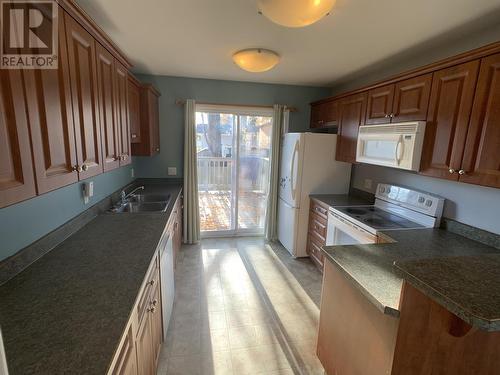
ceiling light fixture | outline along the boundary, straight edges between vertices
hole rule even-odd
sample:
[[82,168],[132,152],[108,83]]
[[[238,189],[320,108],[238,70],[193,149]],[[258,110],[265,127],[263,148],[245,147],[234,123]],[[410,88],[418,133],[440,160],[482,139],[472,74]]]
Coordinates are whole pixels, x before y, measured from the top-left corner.
[[335,4],[336,0],[257,0],[259,12],[264,15],[272,21],[280,25],[288,27],[302,27],[310,25],[316,22],[325,16],[328,15]]
[[271,69],[279,63],[280,57],[276,52],[270,50],[258,48],[247,49],[241,50],[233,54],[233,60],[240,68],[249,72],[263,72],[267,71]]

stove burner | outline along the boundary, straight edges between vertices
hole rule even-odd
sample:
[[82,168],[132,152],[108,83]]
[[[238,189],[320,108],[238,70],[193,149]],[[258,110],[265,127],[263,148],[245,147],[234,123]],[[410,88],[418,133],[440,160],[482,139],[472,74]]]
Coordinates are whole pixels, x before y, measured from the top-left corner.
[[354,208],[346,208],[346,210],[345,211],[350,214],[357,215],[361,215],[366,214],[367,210],[366,209]]

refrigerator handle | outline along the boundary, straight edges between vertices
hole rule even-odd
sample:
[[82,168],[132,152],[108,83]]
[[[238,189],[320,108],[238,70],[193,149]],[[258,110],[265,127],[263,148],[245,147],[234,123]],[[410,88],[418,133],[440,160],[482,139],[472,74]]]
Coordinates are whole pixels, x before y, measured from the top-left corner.
[[298,140],[295,144],[295,145],[292,158],[291,169],[291,182],[290,180],[291,185],[291,189],[292,199],[295,200],[296,190],[296,182],[295,169],[296,157],[298,153],[299,144]]

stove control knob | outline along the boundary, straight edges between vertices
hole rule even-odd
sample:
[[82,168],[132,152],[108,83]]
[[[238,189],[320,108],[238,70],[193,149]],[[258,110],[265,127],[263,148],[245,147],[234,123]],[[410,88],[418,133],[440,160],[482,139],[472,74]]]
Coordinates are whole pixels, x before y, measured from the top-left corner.
[[425,204],[427,207],[428,207],[432,206],[432,202],[433,204],[432,199],[431,201],[430,199],[426,201]]
[[421,196],[418,198],[418,202],[420,203],[424,203],[425,201],[425,197]]

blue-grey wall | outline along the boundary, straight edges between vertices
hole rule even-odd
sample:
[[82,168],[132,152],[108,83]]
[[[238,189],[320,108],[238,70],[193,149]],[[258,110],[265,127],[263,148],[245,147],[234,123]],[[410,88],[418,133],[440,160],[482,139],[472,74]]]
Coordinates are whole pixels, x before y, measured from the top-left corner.
[[131,166],[127,166],[96,176],[84,181],[94,181],[94,195],[87,205],[84,204],[82,194],[82,182],[73,184],[5,208],[0,209],[0,260],[12,255],[21,249],[52,231],[120,188],[132,181],[131,174]]
[[177,176],[170,177],[182,177],[183,162],[184,108],[175,104],[176,99],[194,99],[201,102],[228,104],[263,105],[284,104],[298,108],[298,112],[290,113],[290,131],[304,131],[308,128],[310,112],[309,102],[323,98],[330,94],[331,88],[309,87],[241,82],[164,76],[136,75],[140,81],[152,83],[161,92],[160,103],[160,141],[161,150],[160,154],[154,157],[134,157],[134,168],[137,177],[167,177],[167,167],[177,167]]

